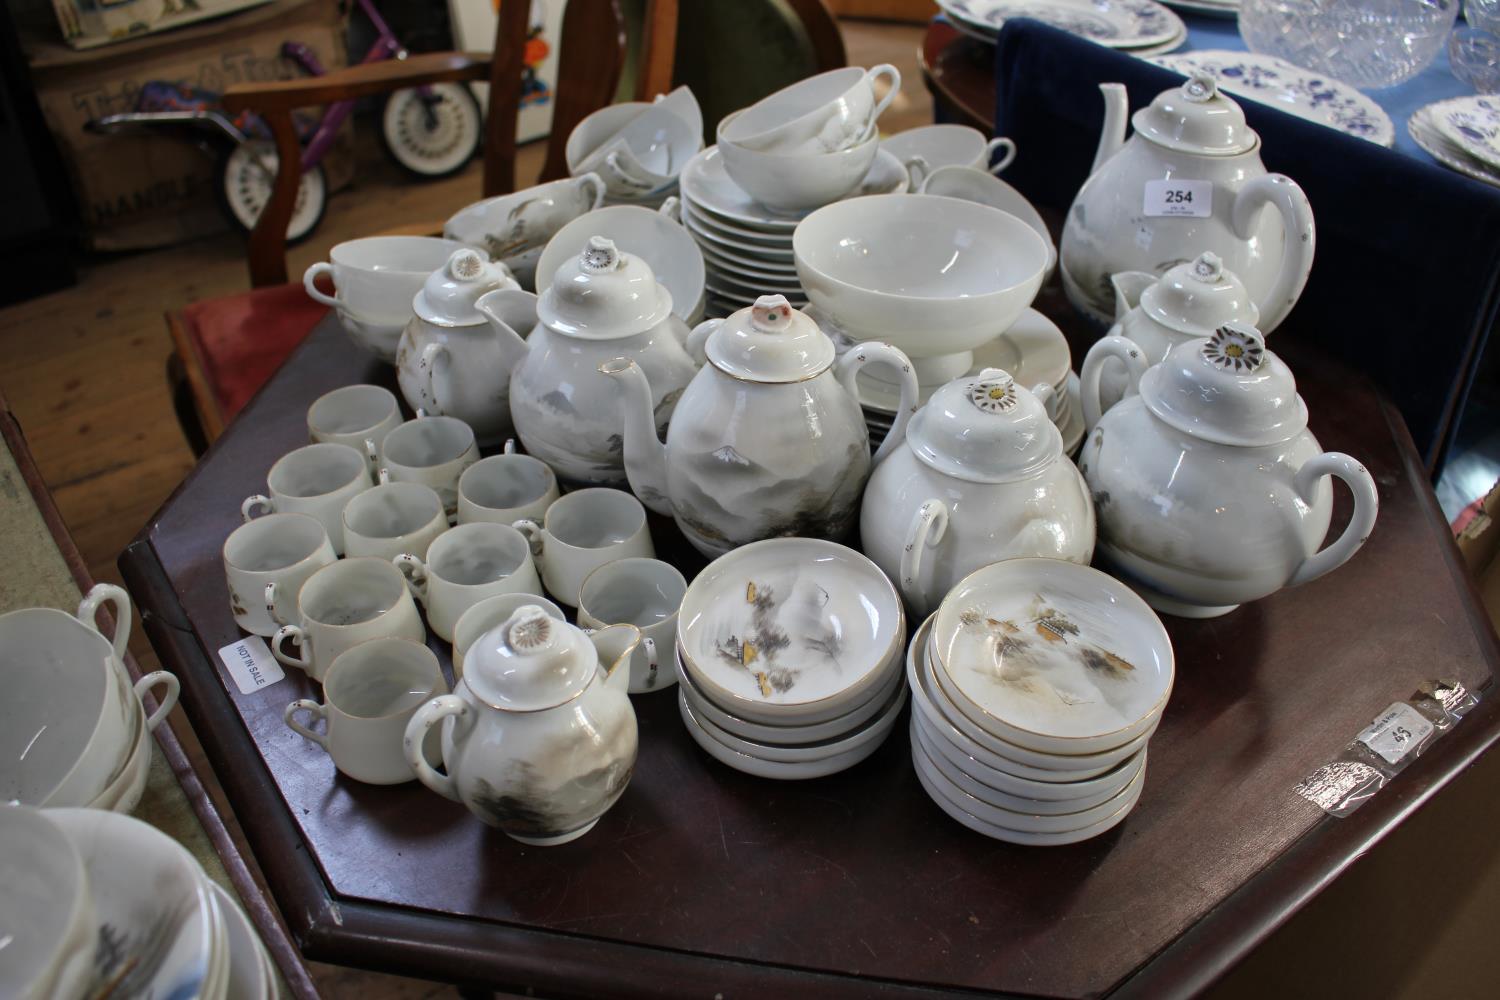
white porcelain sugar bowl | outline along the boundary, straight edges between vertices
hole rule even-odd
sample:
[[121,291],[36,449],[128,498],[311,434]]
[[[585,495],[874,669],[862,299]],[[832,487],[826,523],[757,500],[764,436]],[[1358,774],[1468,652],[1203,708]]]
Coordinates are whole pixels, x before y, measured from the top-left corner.
[[524,293],[503,264],[489,262],[482,253],[466,248],[454,252],[443,267],[431,275],[413,298],[414,315],[403,331],[397,349],[396,363],[399,387],[408,404],[429,414],[453,416],[471,425],[479,444],[496,445],[512,435],[508,387],[511,370],[509,354],[492,329],[490,321],[475,308],[476,299],[496,289],[511,289],[519,297],[506,319],[523,338],[536,320],[534,297]]
[[1090,177],[1079,192],[1066,218],[1060,246],[1060,269],[1070,301],[1102,322],[1113,314],[1112,275],[1123,270],[1160,274],[1209,250],[1244,282],[1258,307],[1260,328],[1268,332],[1278,326],[1300,295],[1313,262],[1315,234],[1311,207],[1299,186],[1285,175],[1268,173],[1261,159],[1259,136],[1247,126],[1241,107],[1219,91],[1212,74],[1199,72],[1180,86],[1165,91],[1131,117],[1135,133],[1125,140],[1128,99],[1121,83],[1101,84],[1107,111]]
[[896,583],[914,614],[925,614],[960,580],[978,568],[1010,557],[1048,557],[1088,565],[1095,545],[1095,516],[1086,486],[1076,467],[1064,454],[1061,436],[1045,410],[1053,388],[1045,384],[1029,390],[1017,385],[1007,371],[992,368],[941,386],[911,420],[898,447],[876,467],[866,489],[860,518],[864,552]]
[[515,366],[510,382],[510,403],[515,429],[527,452],[547,463],[562,480],[577,485],[625,486],[627,482],[622,451],[623,400],[609,377],[599,372],[602,362],[622,357],[634,360],[649,377],[655,427],[665,429],[677,400],[698,369],[683,345],[689,329],[673,312],[672,298],[645,261],[603,237],[594,236],[577,257],[561,265],[537,303],[538,323],[527,340],[508,329],[507,316],[516,306],[520,292],[498,291],[480,298],[476,307],[490,317]]
[[701,552],[715,557],[737,546],[767,538],[792,535],[838,540],[852,531],[871,460],[866,423],[854,388],[856,375],[865,365],[879,361],[902,375],[900,414],[876,461],[895,446],[917,401],[918,385],[910,360],[896,348],[874,342],[855,345],[836,361],[835,345],[819,326],[780,295],[767,295],[723,320],[708,320],[694,329],[688,346],[708,359],[679,400],[664,446],[656,435],[655,380],[628,359],[610,360],[600,369],[619,380],[626,408],[624,459],[631,486],[644,503],[661,513],[673,515],[685,535]]
[[[630,779],[637,754],[637,720],[627,694],[629,661],[641,635],[634,626],[616,625],[588,634],[534,605],[522,605],[507,620],[475,641],[466,652],[464,674],[451,695],[437,696],[419,708],[406,728],[404,750],[418,778],[432,790],[463,804],[479,818],[525,844],[563,844],[586,833],[623,792]],[[443,727],[441,743],[446,776],[431,768],[422,751],[428,729],[451,717],[453,721]]]
[[[1093,344],[1080,371],[1083,384],[1099,379],[1099,392],[1084,391],[1086,427],[1092,428],[1101,414],[1092,408],[1095,401],[1105,411],[1125,395],[1131,382],[1130,368],[1136,368],[1136,379],[1150,365],[1164,360],[1174,347],[1189,340],[1211,336],[1218,328],[1233,321],[1254,326],[1260,313],[1241,280],[1225,267],[1216,253],[1204,252],[1193,261],[1175,266],[1160,276],[1144,272],[1119,272],[1110,277],[1116,293],[1116,321],[1108,336]],[[1140,351],[1133,357],[1128,346],[1117,343],[1121,337]]]
[[[1230,323],[1209,337],[1183,343],[1141,377],[1137,392],[1107,411],[1087,437],[1078,463],[1096,502],[1100,555],[1157,610],[1186,617],[1211,618],[1285,587],[1308,582],[1342,565],[1356,553],[1371,533],[1379,507],[1374,479],[1357,460],[1343,453],[1324,452],[1307,428],[1307,410],[1286,364],[1265,348],[1264,337],[1251,326]],[[1353,493],[1354,507],[1348,526],[1333,544],[1321,548],[1330,524],[1333,489],[1328,477],[1343,479]]]

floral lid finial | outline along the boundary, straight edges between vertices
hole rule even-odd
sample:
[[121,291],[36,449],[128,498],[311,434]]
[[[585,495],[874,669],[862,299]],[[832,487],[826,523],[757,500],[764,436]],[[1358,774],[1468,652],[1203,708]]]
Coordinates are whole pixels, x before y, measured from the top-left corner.
[[970,384],[967,394],[969,401],[983,412],[992,413],[1005,412],[1017,406],[1018,400],[1013,377],[1009,373],[998,370],[987,370],[980,379]]
[[1253,327],[1239,323],[1226,323],[1212,334],[1202,348],[1202,356],[1219,369],[1239,373],[1255,372],[1265,360],[1265,343],[1263,335]]
[[594,274],[604,273],[615,269],[623,264],[620,253],[613,241],[604,236],[592,236],[581,253],[580,267],[584,272]]
[[784,295],[761,295],[752,306],[751,315],[751,325],[758,331],[768,333],[781,333],[787,331],[792,323],[792,307]]

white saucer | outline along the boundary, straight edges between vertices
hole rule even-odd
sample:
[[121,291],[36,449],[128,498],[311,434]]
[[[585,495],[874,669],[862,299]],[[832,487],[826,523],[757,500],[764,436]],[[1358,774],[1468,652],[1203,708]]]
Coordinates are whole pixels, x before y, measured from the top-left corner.
[[1177,15],[1153,0],[1094,0],[1090,3],[1080,3],[1075,0],[939,0],[939,6],[949,17],[993,39],[1008,18],[1032,18],[1105,46],[1120,49],[1139,49],[1179,39],[1186,33],[1185,24]]
[[763,233],[709,218],[706,214],[692,208],[684,201],[682,205],[682,216],[684,224],[700,243],[707,241],[716,245],[753,258],[765,257],[777,261],[794,261],[791,233]]
[[[683,170],[680,181],[683,199],[711,216],[766,232],[790,235],[800,220],[812,211],[793,214],[776,213],[755,201],[728,176],[716,147],[709,147],[695,156]],[[881,149],[864,180],[845,199],[875,194],[898,193],[906,190],[909,183],[907,171],[895,157]]]
[[[720,743],[702,729],[684,699],[679,697],[678,702],[680,715],[691,737],[706,752],[720,762],[736,770],[755,776],[778,780],[804,780],[827,776],[846,770],[870,756],[883,744],[884,738],[871,741],[846,754],[809,761],[791,763],[767,761],[738,752]],[[904,702],[898,702],[896,708],[897,713]]]

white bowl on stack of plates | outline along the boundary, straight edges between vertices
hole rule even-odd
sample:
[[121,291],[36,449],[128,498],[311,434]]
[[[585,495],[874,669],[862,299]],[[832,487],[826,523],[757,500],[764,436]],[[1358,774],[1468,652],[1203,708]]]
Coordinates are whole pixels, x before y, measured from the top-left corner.
[[902,671],[905,621],[899,594],[875,564],[856,551],[829,541],[778,537],[744,546],[716,559],[691,583],[680,607],[677,643],[680,712],[691,737],[712,757],[733,768],[756,776],[792,780],[820,777],[847,769],[872,754],[893,730],[907,697]]
[[1174,679],[1173,649],[1159,618],[1128,588],[1097,570],[1057,560],[1013,559],[987,566],[961,581],[912,639],[906,666],[914,704],[911,728],[913,762],[921,783],[935,803],[955,820],[989,837],[1015,843],[1041,845],[1074,843],[1100,834],[1121,822],[1139,800],[1145,777],[1146,746],[1165,709]]

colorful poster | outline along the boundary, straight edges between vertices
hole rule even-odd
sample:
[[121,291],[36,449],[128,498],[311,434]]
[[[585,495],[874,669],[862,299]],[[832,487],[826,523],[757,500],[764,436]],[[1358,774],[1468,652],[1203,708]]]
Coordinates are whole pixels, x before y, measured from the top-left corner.
[[[499,5],[503,2],[529,3],[528,31],[524,62],[522,98],[518,122],[517,141],[522,142],[546,136],[550,131],[557,66],[557,52],[564,0],[448,0],[455,47],[462,51],[491,52],[498,22]],[[483,107],[487,107],[487,84],[475,84],[474,89]]]

